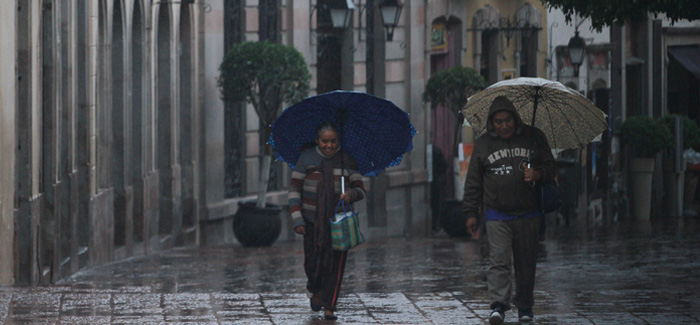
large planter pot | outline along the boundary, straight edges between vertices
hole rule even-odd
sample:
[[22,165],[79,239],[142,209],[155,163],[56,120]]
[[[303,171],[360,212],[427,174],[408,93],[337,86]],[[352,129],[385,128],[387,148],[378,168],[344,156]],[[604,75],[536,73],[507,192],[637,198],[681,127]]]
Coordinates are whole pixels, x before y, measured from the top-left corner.
[[455,199],[445,199],[443,202],[443,209],[440,217],[441,225],[447,234],[451,237],[470,237],[466,227],[466,216],[462,211],[462,201]]
[[631,207],[633,216],[640,219],[650,219],[652,183],[652,178],[654,170],[655,160],[654,158],[632,158],[630,162],[630,185],[632,197],[631,198]]
[[233,232],[238,241],[245,247],[270,246],[278,237],[281,231],[281,221],[280,216],[281,208],[275,205],[269,204],[264,208],[257,208],[255,202],[240,202],[238,210],[234,216],[233,223]]

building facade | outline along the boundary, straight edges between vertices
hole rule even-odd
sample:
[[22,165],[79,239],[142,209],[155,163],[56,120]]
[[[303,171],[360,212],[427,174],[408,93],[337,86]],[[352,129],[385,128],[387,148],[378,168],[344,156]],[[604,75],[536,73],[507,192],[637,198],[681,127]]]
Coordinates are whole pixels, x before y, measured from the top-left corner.
[[[427,22],[431,31],[431,38],[428,50],[430,54],[430,75],[455,66],[465,66],[473,69],[484,77],[488,84],[518,77],[546,77],[547,19],[546,11],[539,2],[503,0],[504,1],[428,1]],[[459,116],[444,107],[439,106],[432,110],[430,116],[431,144],[439,148],[447,162],[446,180],[441,191],[446,198],[461,200],[464,180],[466,173],[465,167],[460,167],[459,155],[455,156],[456,142],[468,145],[473,142],[474,136],[470,128],[459,125]]]
[[[363,231],[369,240],[385,236],[424,236],[431,230],[429,149],[431,143],[449,154],[453,143],[472,141],[468,127],[457,140],[453,135],[457,127],[453,113],[431,107],[420,98],[431,74],[460,64],[480,72],[489,83],[522,76],[555,78],[582,91],[597,103],[607,102],[612,132],[603,146],[608,157],[591,160],[593,149],[576,153],[579,166],[609,166],[609,170],[583,169],[573,184],[588,196],[599,185],[580,187],[579,180],[596,179],[588,174],[609,175],[602,188],[624,191],[624,165],[616,132],[625,116],[638,113],[659,116],[673,111],[698,118],[697,75],[692,59],[699,43],[697,24],[669,25],[654,18],[634,26],[610,28],[609,38],[585,34],[590,51],[578,78],[571,76],[564,45],[572,30],[559,37],[565,23],[552,19],[539,2],[513,1],[405,0],[396,27],[385,29],[379,8],[380,0],[340,0],[351,11],[348,27],[332,28],[329,8],[338,1],[246,0],[21,0],[0,2],[0,31],[1,52],[0,81],[0,178],[5,185],[0,192],[0,284],[38,284],[56,281],[86,267],[182,245],[216,245],[237,243],[231,225],[239,203],[255,199],[262,128],[253,108],[243,103],[223,102],[217,87],[218,68],[227,50],[238,42],[267,40],[295,47],[304,56],[312,76],[312,95],[338,89],[363,91],[388,99],[407,112],[418,133],[401,164],[366,180],[370,194],[359,206]],[[290,170],[284,163],[274,162],[267,194],[269,202],[285,206]],[[280,241],[300,241],[290,228],[290,216],[285,211]],[[454,177],[443,194],[459,198],[460,178]]]
[[[366,179],[370,193],[361,208],[365,215],[362,226],[368,239],[386,236],[422,236],[430,229],[425,150],[430,132],[428,112],[420,99],[429,70],[427,61],[426,2],[406,1],[390,42],[382,25],[377,1],[355,1],[351,27],[341,30],[328,29],[324,1],[270,1],[40,0],[0,1],[3,45],[0,67],[0,104],[2,181],[9,185],[0,190],[0,284],[34,285],[54,282],[83,268],[183,245],[213,245],[236,243],[231,224],[239,203],[251,199],[256,191],[258,145],[260,125],[251,106],[221,101],[216,81],[224,52],[234,43],[267,39],[297,48],[304,55],[311,71],[313,93],[342,89],[365,91],[387,98],[409,113],[418,133],[413,140],[414,150],[407,154],[400,166],[392,167],[379,176]],[[285,206],[289,167],[278,162],[273,170],[268,201]],[[290,228],[285,226],[279,240],[296,240]],[[288,214],[282,215],[284,226],[290,222]]]
[[[428,70],[425,51],[427,40],[425,21],[426,3],[422,1],[404,1],[398,24],[393,31],[393,39],[389,41],[378,10],[379,1],[341,1],[350,14],[348,27],[332,28],[329,8],[339,2],[322,0],[305,1],[274,0],[270,1],[209,1],[212,11],[205,14],[204,45],[206,52],[204,62],[204,106],[206,110],[204,121],[205,153],[203,192],[206,203],[200,216],[203,246],[235,241],[232,231],[232,221],[240,202],[254,200],[257,190],[257,177],[250,177],[259,173],[260,135],[261,125],[252,107],[239,103],[223,103],[216,85],[218,68],[228,48],[237,42],[268,40],[296,48],[307,62],[311,76],[311,95],[337,90],[364,91],[390,100],[409,114],[412,123],[418,132],[413,140],[413,151],[406,154],[400,166],[390,168],[378,176],[365,178],[365,183],[369,190],[367,199],[359,203],[363,230],[369,239],[384,236],[425,235],[430,227],[429,212],[427,204],[429,196],[425,152],[429,130],[429,119],[421,98]],[[268,202],[285,207],[290,170],[286,164],[274,161],[268,190]],[[291,231],[289,214],[283,211],[283,225],[280,240],[301,239]]]
[[179,245],[193,245],[199,243],[200,178],[199,167],[202,121],[200,75],[202,14],[206,8],[202,3],[187,1],[113,0],[86,1],[75,0],[21,0],[1,3],[3,43],[15,46],[3,46],[2,79],[2,145],[5,150],[1,158],[4,185],[0,197],[3,246],[0,255],[0,283],[30,285],[54,282],[83,268]]

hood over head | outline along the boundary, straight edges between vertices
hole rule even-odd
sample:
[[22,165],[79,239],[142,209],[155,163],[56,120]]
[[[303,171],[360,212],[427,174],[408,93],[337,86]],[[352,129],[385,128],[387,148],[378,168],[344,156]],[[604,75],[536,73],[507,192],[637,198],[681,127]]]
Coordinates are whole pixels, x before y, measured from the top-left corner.
[[523,123],[521,118],[516,108],[513,104],[507,97],[503,96],[497,96],[493,101],[490,107],[489,112],[488,119],[486,125],[488,134],[495,137],[499,137],[496,131],[493,126],[492,119],[494,114],[501,111],[508,111],[512,113],[514,117],[516,125],[516,129],[515,134],[519,135],[521,132]]

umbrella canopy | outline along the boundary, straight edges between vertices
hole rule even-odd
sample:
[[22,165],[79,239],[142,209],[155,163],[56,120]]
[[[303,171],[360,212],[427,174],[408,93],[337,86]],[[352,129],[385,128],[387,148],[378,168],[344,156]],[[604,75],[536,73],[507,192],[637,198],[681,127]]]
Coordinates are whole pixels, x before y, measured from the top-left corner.
[[606,114],[589,100],[576,91],[569,88],[558,82],[540,78],[521,77],[496,83],[469,98],[462,111],[465,117],[465,124],[472,126],[478,135],[486,133],[490,105],[497,96],[505,96],[512,102],[517,109],[523,121],[542,130],[546,136],[551,148],[556,149],[583,148],[607,129],[607,121]]
[[378,175],[386,168],[400,164],[403,154],[413,149],[412,139],[416,132],[410,122],[408,114],[388,100],[361,92],[345,91],[333,91],[304,99],[303,101],[286,108],[271,126],[270,142],[276,151],[278,159],[286,162],[293,168],[297,161],[304,146],[315,141],[317,126],[325,122],[332,122],[339,130],[341,147],[352,156],[358,165],[359,172],[368,176]]

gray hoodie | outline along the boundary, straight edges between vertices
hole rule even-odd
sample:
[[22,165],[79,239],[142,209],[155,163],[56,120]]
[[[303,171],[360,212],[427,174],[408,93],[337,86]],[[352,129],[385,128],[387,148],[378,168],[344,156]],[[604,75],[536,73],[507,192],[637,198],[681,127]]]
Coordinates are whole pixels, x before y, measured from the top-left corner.
[[[463,211],[467,217],[478,217],[482,203],[484,208],[515,216],[519,216],[533,212],[538,208],[537,193],[533,184],[524,181],[524,175],[522,163],[531,157],[531,166],[541,175],[540,182],[552,182],[556,175],[556,162],[543,132],[524,123],[512,103],[503,97],[499,97],[491,104],[487,125],[487,132],[476,140],[469,165],[463,199]],[[516,121],[516,133],[509,139],[502,139],[497,135],[492,123],[492,118],[495,113],[501,111],[511,111]],[[532,143],[533,134],[535,139]]]

